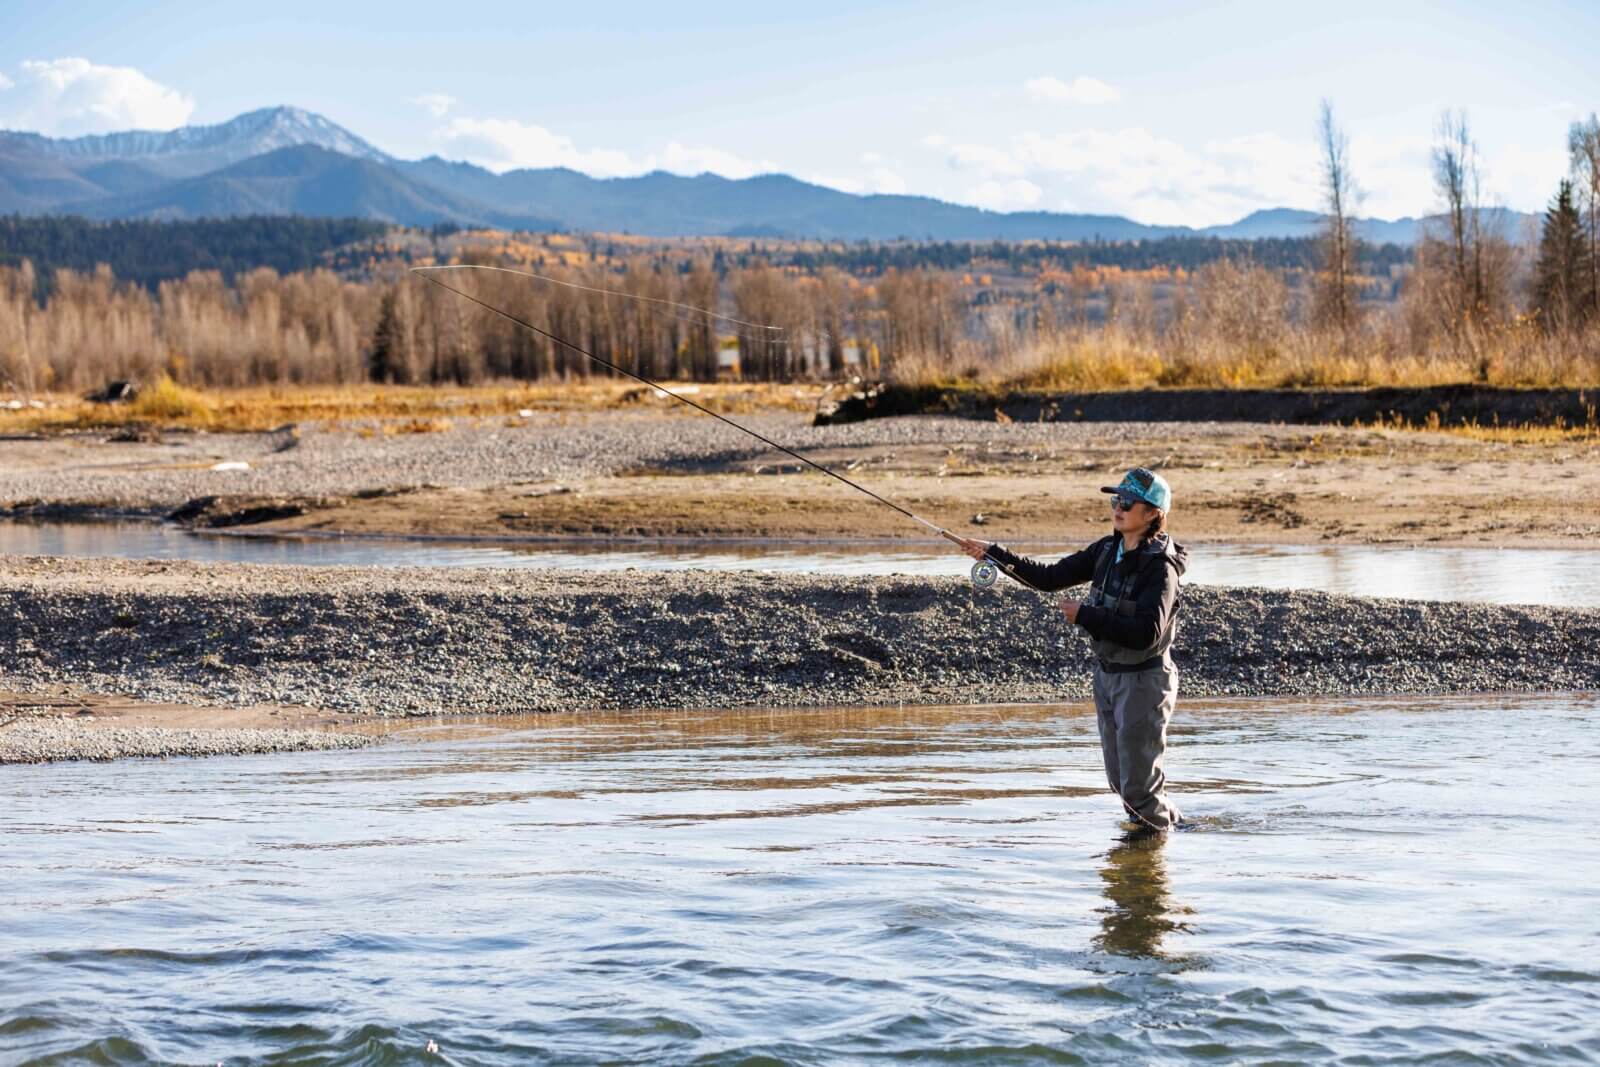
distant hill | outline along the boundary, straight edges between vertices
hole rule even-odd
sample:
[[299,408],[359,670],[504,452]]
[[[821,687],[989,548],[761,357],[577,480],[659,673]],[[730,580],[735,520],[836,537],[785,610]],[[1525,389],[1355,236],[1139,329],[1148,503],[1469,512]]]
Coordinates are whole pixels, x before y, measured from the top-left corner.
[[888,239],[983,240],[995,239],[1128,240],[1185,232],[1180,228],[1146,226],[1118,216],[1036,213],[997,213],[917,196],[858,196],[780,175],[762,175],[738,181],[710,174],[687,177],[659,171],[632,178],[595,179],[565,168],[511,171],[499,176],[477,166],[430,157],[416,163],[397,163],[397,169],[432,185],[518,214],[559,219],[570,229],[665,235],[690,234],[884,240]]
[[1205,235],[1223,238],[1249,240],[1282,237],[1309,237],[1315,235],[1321,223],[1323,216],[1315,212],[1285,208],[1257,210],[1232,224],[1209,227],[1202,231]]
[[265,215],[362,218],[411,225],[453,222],[469,225],[548,230],[560,228],[553,220],[499,211],[492,207],[413,180],[390,166],[308,144],[276,149],[205,175],[166,183],[133,195],[100,199],[80,206],[86,216],[105,219],[186,219]]
[[[396,160],[322,116],[293,107],[254,110],[223,124],[56,139],[26,132],[0,131],[0,214],[80,214],[101,219],[185,219],[265,214],[360,218],[423,226],[446,222],[531,229],[630,232],[649,235],[717,235],[865,240],[985,241],[989,240],[1124,241],[1196,236],[1251,240],[1304,237],[1316,230],[1316,213],[1277,208],[1253,213],[1232,224],[1202,228],[1145,225],[1120,216],[1041,212],[993,212],[920,196],[854,195],[774,173],[736,181],[710,174],[687,177],[659,171],[637,177],[598,179],[564,168],[516,170],[502,174],[436,157],[415,161]],[[1357,220],[1357,233],[1368,241],[1405,243],[1415,240],[1420,220]],[[1509,219],[1519,230],[1531,215]]]
[[[1204,231],[1207,235],[1229,238],[1251,240],[1281,237],[1314,237],[1318,232],[1324,217],[1319,213],[1295,209],[1279,208],[1256,211],[1233,224],[1211,227]],[[1397,220],[1357,219],[1353,224],[1357,238],[1376,244],[1413,244],[1417,239],[1424,220],[1409,217]]]

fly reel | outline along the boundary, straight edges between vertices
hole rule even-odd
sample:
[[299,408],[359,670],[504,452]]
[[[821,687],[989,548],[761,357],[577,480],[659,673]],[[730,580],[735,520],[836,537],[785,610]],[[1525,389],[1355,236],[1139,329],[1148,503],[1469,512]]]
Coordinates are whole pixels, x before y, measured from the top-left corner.
[[970,578],[975,588],[986,589],[993,587],[999,579],[1000,572],[998,566],[991,560],[985,559],[976,562],[971,569]]

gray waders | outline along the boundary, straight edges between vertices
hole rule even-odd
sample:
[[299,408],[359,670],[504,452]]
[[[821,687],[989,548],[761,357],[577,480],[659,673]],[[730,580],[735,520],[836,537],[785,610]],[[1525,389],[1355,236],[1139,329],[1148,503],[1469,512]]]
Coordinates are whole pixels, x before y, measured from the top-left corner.
[[1100,740],[1107,779],[1134,821],[1157,830],[1168,830],[1182,819],[1166,794],[1163,765],[1168,725],[1177,697],[1178,673],[1168,657],[1163,656],[1159,665],[1135,671],[1114,673],[1098,665],[1094,668],[1093,691]]

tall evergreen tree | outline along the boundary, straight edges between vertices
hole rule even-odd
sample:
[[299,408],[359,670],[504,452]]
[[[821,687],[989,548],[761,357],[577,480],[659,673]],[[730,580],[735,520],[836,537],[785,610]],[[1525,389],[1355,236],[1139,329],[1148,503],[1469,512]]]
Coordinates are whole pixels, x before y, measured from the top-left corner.
[[410,381],[410,358],[408,333],[399,304],[397,289],[391,286],[381,298],[379,315],[368,356],[368,372],[371,381],[388,384],[404,384]]
[[1587,289],[1590,269],[1589,250],[1582,219],[1575,203],[1572,182],[1564,179],[1544,218],[1538,258],[1534,274],[1534,304],[1538,311],[1541,325],[1548,333],[1564,333],[1581,326],[1590,311]]

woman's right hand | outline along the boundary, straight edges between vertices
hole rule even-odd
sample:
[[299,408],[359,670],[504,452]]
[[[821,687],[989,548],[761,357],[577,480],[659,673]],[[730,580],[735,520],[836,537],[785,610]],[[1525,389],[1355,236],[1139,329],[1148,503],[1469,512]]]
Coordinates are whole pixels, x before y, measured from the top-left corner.
[[983,560],[992,543],[980,540],[965,538],[958,538],[959,545],[961,550],[975,560]]

